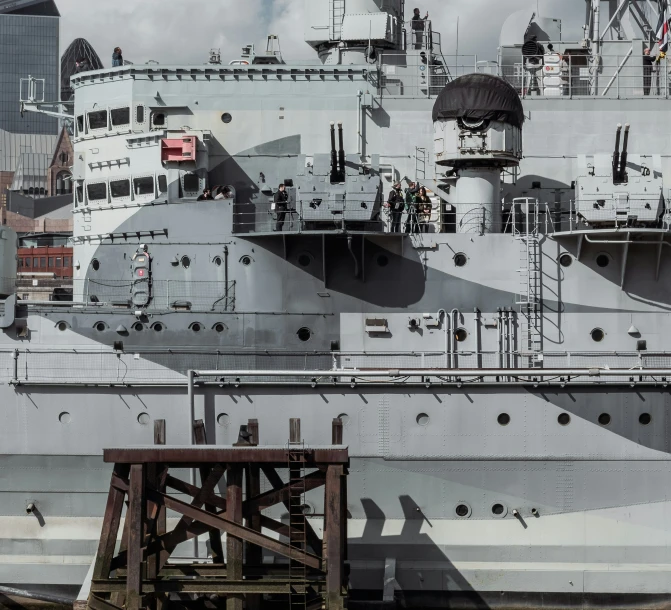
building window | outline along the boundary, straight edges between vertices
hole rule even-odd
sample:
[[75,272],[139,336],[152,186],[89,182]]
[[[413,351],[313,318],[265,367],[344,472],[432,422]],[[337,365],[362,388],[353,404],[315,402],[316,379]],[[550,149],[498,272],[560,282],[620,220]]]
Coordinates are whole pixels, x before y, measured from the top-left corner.
[[123,108],[111,109],[111,115],[112,127],[126,126],[130,124],[130,108],[127,107]]
[[26,258],[25,261],[25,266],[28,268],[32,267],[31,266],[31,260],[30,258]]
[[24,265],[24,260],[23,258],[19,258],[18,260],[18,264],[19,268],[22,268]]
[[41,257],[40,260],[40,268],[46,269],[46,257]]
[[68,268],[66,267],[70,267],[70,257],[68,256],[64,256],[63,259],[63,267]]
[[125,198],[130,196],[130,182],[127,178],[123,180],[111,181],[110,184],[110,192],[112,198]]
[[93,130],[102,129],[108,129],[108,114],[107,110],[101,110],[88,113],[88,120],[89,128]]
[[33,268],[36,269],[39,267],[39,261],[38,257],[33,257]]
[[62,266],[62,258],[60,257],[56,257],[56,268],[61,268]]
[[58,174],[56,178],[56,195],[61,195],[70,194],[73,192],[72,177],[70,172],[63,171]]
[[69,161],[69,157],[67,153],[62,151],[59,155],[59,161],[63,166],[67,165]]
[[53,268],[54,264],[54,259],[53,257],[49,257],[48,260],[48,268]]

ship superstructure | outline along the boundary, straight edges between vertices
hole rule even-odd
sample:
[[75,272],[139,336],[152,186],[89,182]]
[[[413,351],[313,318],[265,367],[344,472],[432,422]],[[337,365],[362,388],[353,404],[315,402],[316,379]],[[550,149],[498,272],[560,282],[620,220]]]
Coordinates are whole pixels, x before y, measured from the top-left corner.
[[[9,584],[73,587],[82,583],[96,548],[109,478],[101,448],[151,443],[151,420],[166,419],[170,444],[191,444],[191,410],[205,421],[209,444],[231,444],[249,418],[258,418],[265,445],[285,444],[287,432],[275,422],[299,416],[309,442],[328,443],[326,422],[340,417],[352,462],[348,494],[351,599],[402,600],[409,608],[434,605],[518,607],[551,599],[557,607],[663,602],[670,593],[668,382],[671,378],[668,202],[671,176],[668,154],[669,76],[665,58],[648,70],[642,58],[658,20],[655,2],[589,3],[584,41],[563,41],[556,21],[516,13],[505,23],[497,62],[446,56],[436,22],[409,20],[403,0],[311,0],[306,3],[306,40],[316,51],[315,61],[293,64],[276,52],[271,37],[266,54],[247,47],[240,58],[195,66],[131,65],[74,75],[74,302],[20,302],[7,289],[0,345],[3,375],[0,581]],[[425,232],[393,232],[388,195],[395,183],[418,182],[430,191],[431,212],[418,211]],[[307,494],[306,503],[319,528],[320,500]],[[274,201],[280,183],[289,195],[285,210]],[[197,200],[207,187],[218,199]],[[412,207],[401,225],[413,229]],[[205,561],[208,551],[203,538],[197,552]]]

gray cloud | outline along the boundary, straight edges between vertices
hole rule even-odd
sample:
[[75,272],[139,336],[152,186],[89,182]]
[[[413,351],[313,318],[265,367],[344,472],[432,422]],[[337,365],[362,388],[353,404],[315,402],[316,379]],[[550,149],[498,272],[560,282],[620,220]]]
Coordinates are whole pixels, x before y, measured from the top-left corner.
[[[211,48],[221,48],[224,61],[239,57],[241,47],[251,42],[264,47],[266,33],[279,34],[284,57],[289,60],[314,57],[314,53],[303,41],[303,0],[124,0],[115,2],[99,0],[56,0],[62,15],[61,36],[63,51],[74,38],[84,37],[93,45],[105,65],[110,66],[112,49],[121,45],[126,59],[140,64],[151,59],[164,63],[205,63]],[[456,46],[457,16],[459,20],[459,54],[478,55],[478,59],[495,59],[500,29],[507,16],[515,11],[527,8],[536,10],[537,2],[528,0],[414,0],[423,11],[428,10],[436,30],[441,32],[444,54],[454,54]],[[580,29],[584,16],[584,0],[537,0],[541,16],[563,19],[564,38],[576,40],[582,35]],[[408,2],[408,14],[413,7]]]

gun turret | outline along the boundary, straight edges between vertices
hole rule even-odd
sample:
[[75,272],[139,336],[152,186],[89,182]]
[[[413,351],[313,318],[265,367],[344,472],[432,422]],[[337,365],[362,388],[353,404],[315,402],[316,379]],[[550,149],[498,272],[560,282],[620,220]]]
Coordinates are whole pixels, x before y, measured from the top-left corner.
[[615,147],[613,155],[612,165],[613,179],[614,183],[618,181],[619,169],[620,145],[621,133],[622,129],[622,125],[618,124],[617,126]]
[[330,178],[332,183],[339,182],[338,177],[338,164],[336,147],[335,132],[335,123],[331,121],[330,125],[331,133],[331,167]]
[[618,178],[618,182],[626,182],[627,178],[626,171],[626,167],[628,151],[628,144],[630,125],[626,123],[625,127],[624,138],[622,150],[619,167]]
[[338,122],[339,140],[339,172],[340,182],[344,182],[346,177],[345,161],[344,140],[343,130],[343,126],[342,122]]

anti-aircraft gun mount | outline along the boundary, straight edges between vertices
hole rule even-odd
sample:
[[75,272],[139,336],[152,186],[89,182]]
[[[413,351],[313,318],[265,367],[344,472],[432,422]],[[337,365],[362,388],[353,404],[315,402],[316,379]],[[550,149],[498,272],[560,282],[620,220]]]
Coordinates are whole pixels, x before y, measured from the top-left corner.
[[[328,233],[349,231],[383,233],[381,214],[383,191],[378,154],[370,155],[370,163],[363,163],[360,154],[346,154],[342,122],[337,123],[337,141],[336,138],[336,122],[330,122],[330,137],[331,149],[329,153],[302,154],[297,156],[295,174],[283,180],[288,196],[287,217],[281,231],[274,232],[276,211],[270,202],[255,204],[253,212],[249,211],[249,204],[236,204],[234,208],[234,232],[241,234],[252,233],[265,233],[277,235],[309,232]],[[270,201],[272,197],[269,189],[265,194]]]
[[671,244],[665,240],[671,229],[671,218],[666,208],[661,154],[629,154],[631,126],[618,124],[616,128],[614,153],[580,154],[576,157],[578,174],[575,183],[575,200],[569,214],[569,230],[554,232],[554,239],[578,239],[575,248],[576,256],[579,261],[585,244],[605,244],[623,247],[620,270],[620,287],[624,286],[630,250],[631,246],[653,246],[656,250],[656,261],[655,278],[659,279],[663,247]]
[[663,223],[664,209],[664,186],[662,176],[661,155],[640,154],[630,155],[628,151],[630,134],[630,125],[626,124],[622,135],[622,124],[617,124],[614,154],[578,155],[578,175],[575,188],[575,207],[578,221],[586,227],[613,228],[631,227],[646,228],[657,228]]

